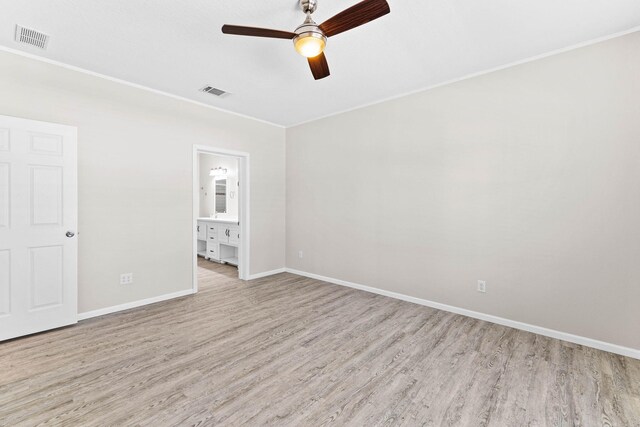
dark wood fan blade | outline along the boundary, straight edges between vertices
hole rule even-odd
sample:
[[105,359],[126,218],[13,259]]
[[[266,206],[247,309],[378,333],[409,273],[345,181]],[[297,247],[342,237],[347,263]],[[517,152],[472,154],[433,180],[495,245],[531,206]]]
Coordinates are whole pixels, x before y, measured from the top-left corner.
[[329,76],[330,74],[329,68],[324,52],[315,57],[307,58],[308,62],[315,80],[318,80]]
[[327,20],[319,26],[326,36],[330,37],[372,21],[391,12],[390,7],[386,0],[364,0]]
[[283,31],[277,30],[243,26],[229,25],[223,25],[222,32],[226,34],[261,37],[274,38],[289,39],[293,39],[296,34],[292,32]]

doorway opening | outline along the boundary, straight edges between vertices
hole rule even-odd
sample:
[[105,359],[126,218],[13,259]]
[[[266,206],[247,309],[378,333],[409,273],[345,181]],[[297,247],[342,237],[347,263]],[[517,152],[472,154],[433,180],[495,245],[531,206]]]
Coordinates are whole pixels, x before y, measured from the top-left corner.
[[227,265],[225,271],[230,272],[237,267],[237,277],[246,281],[249,276],[249,153],[196,145],[193,152],[193,288],[196,293],[198,289],[198,266],[215,269],[222,265]]

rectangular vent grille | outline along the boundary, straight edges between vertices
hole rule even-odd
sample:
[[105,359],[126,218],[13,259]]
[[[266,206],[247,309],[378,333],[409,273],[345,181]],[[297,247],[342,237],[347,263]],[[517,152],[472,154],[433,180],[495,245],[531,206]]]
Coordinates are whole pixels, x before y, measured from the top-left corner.
[[49,36],[45,34],[32,29],[27,28],[16,25],[15,40],[20,43],[25,44],[31,45],[37,47],[41,49],[46,49],[49,41]]
[[227,92],[217,88],[210,86],[206,86],[202,88],[201,87],[200,91],[203,92],[219,97],[223,97],[222,96],[227,94]]

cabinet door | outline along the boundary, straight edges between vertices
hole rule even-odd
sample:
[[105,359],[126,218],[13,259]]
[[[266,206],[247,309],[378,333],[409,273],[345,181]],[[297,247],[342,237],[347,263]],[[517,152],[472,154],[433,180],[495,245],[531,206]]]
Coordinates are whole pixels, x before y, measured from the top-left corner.
[[205,222],[199,221],[197,223],[197,239],[199,240],[206,241],[207,237],[207,226]]
[[232,226],[228,228],[228,231],[229,243],[233,244],[238,245],[240,241],[240,227],[236,226]]
[[228,243],[229,241],[229,227],[224,225],[220,225],[219,227],[218,234],[218,241],[221,243]]

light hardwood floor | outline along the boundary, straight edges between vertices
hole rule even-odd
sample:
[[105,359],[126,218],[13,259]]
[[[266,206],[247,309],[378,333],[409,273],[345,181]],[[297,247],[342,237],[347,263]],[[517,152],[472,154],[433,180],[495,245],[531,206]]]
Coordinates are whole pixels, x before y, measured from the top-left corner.
[[78,325],[0,344],[0,425],[7,426],[37,425],[92,426],[284,425],[301,426],[331,425],[523,426],[640,426],[640,361],[429,308],[285,273],[247,283],[236,280],[234,268],[201,261],[199,294],[85,321]]

